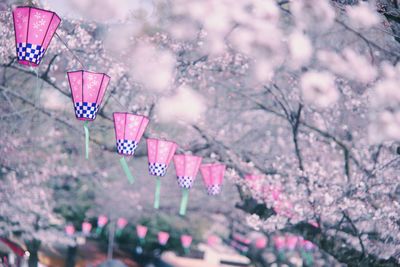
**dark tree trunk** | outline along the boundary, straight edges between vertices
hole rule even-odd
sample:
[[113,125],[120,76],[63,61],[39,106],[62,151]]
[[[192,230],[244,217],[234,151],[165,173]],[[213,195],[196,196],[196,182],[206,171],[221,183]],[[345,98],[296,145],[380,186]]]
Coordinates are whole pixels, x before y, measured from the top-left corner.
[[28,262],[28,266],[31,267],[37,267],[38,265],[38,253],[41,243],[41,241],[34,239],[33,240],[27,241],[26,244],[28,250],[30,254]]
[[69,246],[68,249],[67,253],[67,257],[65,266],[68,267],[73,267],[75,266],[77,251],[77,246]]

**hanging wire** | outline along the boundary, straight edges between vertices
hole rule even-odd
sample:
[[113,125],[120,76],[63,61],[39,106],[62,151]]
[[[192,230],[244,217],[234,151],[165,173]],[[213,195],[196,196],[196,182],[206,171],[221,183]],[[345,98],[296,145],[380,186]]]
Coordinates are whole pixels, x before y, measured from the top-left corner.
[[80,64],[83,69],[86,70],[86,68],[84,64],[83,63],[68,46],[66,42],[59,36],[57,32],[56,31],[55,35],[62,43],[73,56]]

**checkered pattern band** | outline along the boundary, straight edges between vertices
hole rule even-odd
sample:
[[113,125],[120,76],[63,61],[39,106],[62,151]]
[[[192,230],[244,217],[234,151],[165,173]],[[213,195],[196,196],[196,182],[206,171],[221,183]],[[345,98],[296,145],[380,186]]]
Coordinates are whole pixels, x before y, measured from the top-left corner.
[[45,49],[43,48],[39,45],[28,43],[17,43],[17,48],[16,46],[18,60],[22,60],[31,62],[36,64],[40,63],[45,52]]
[[221,186],[219,185],[209,185],[211,186],[207,186],[207,193],[210,195],[216,195],[220,194],[221,190]]
[[194,181],[193,177],[187,176],[177,176],[178,185],[183,188],[189,189],[190,188],[191,188]]
[[157,176],[165,176],[167,169],[167,165],[162,163],[149,163],[148,165],[149,169],[149,173],[152,175]]
[[99,107],[96,103],[82,102],[75,102],[74,104],[75,110],[75,114],[77,118],[84,118],[92,120],[94,120],[98,111]]
[[119,154],[128,155],[134,155],[134,153],[137,147],[137,142],[133,140],[119,139],[117,141],[117,149]]

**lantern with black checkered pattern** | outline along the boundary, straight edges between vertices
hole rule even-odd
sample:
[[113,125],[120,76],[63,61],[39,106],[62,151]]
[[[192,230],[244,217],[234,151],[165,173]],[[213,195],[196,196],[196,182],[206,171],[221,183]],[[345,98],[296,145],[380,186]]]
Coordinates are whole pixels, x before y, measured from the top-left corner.
[[143,135],[146,128],[149,122],[148,118],[144,116],[127,113],[116,112],[113,114],[114,120],[114,125],[116,140],[117,150],[119,154],[123,156],[120,160],[121,165],[130,182],[133,183],[134,181],[133,177],[129,169],[124,156],[133,156],[140,140]]
[[209,195],[216,195],[220,194],[226,167],[225,165],[221,164],[202,164],[200,168],[200,171],[202,175],[205,186]]
[[156,176],[156,187],[154,203],[154,208],[157,209],[159,208],[160,200],[160,195],[161,181],[160,177],[165,176],[167,169],[172,158],[175,153],[177,146],[177,144],[171,141],[162,140],[149,138],[147,139],[148,161],[149,171],[150,175]]
[[12,11],[14,24],[17,59],[20,64],[31,66],[38,66],[40,63],[49,45],[51,40],[59,25],[61,20],[56,13],[50,11],[28,6],[20,6],[22,7],[17,7]]
[[98,111],[107,87],[110,80],[110,77],[106,74],[87,71],[81,70],[75,71],[67,72],[68,79],[72,95],[73,102],[75,111],[75,115],[77,119],[85,121],[90,121],[95,120]]
[[172,158],[174,159],[174,164],[176,172],[178,184],[182,189],[182,196],[179,214],[183,216],[186,214],[187,202],[188,202],[189,190],[192,186],[195,179],[197,175],[202,159],[201,157],[190,155],[176,155]]
[[81,70],[75,71],[67,72],[68,79],[71,91],[73,104],[74,105],[75,115],[78,120],[84,121],[86,159],[89,159],[89,133],[88,122],[95,120],[98,111],[107,87],[110,80],[109,76],[103,73],[99,73]]

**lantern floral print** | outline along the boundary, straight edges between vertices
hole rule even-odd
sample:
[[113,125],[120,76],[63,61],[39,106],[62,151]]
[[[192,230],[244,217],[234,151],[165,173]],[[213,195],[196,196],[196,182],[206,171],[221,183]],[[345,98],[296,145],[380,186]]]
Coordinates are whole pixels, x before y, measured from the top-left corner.
[[175,155],[174,158],[174,164],[175,166],[178,183],[178,184],[181,188],[190,189],[192,186],[198,172],[202,159],[201,157],[189,155]]
[[127,113],[121,113],[117,112],[113,114],[116,139],[117,149],[119,154],[127,156],[133,156],[139,142],[149,122],[148,118],[144,116]]
[[61,21],[57,14],[53,12],[33,7],[18,7],[13,10],[13,16],[15,36],[17,59],[20,64],[32,66],[38,66],[40,63],[49,45],[51,40],[57,29]]
[[76,118],[83,121],[95,120],[96,116],[105,93],[107,87],[110,80],[109,76],[103,73],[98,73],[80,70],[67,73],[69,83],[71,90],[75,112]]
[[226,166],[222,164],[202,164],[200,168],[200,171],[202,175],[205,186],[209,195],[216,195],[220,193],[224,175],[225,173]]
[[151,175],[158,176],[165,176],[167,169],[172,158],[177,148],[177,144],[171,141],[162,140],[149,138],[147,141],[148,158],[149,172]]

